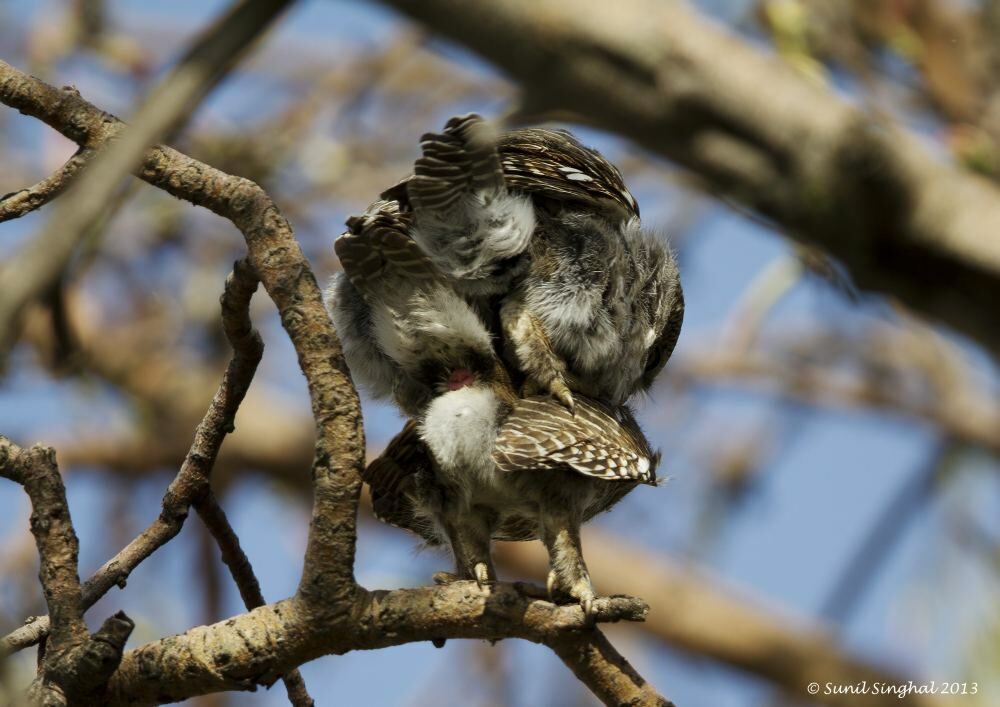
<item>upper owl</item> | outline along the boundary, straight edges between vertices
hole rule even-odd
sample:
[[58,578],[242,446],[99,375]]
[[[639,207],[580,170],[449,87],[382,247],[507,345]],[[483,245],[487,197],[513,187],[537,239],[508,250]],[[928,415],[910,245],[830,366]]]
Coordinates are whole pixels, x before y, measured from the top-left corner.
[[585,147],[568,132],[530,127],[497,136],[488,123],[475,114],[450,119],[442,132],[423,135],[413,175],[382,194],[383,198],[396,201],[403,212],[412,212],[411,236],[432,261],[482,314],[499,316],[504,353],[512,367],[524,374],[527,392],[548,391],[572,410],[574,391],[618,406],[639,390],[647,390],[673,350],[683,321],[684,301],[675,259],[666,244],[640,225],[638,206],[617,169],[595,150]]

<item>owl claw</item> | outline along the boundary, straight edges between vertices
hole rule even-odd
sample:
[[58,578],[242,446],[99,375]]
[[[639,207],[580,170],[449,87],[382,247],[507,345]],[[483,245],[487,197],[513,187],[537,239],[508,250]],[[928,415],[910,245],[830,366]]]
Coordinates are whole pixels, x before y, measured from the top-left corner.
[[589,579],[585,576],[579,579],[569,587],[562,586],[559,576],[555,570],[550,570],[547,579],[546,586],[549,600],[555,603],[559,603],[568,597],[574,599],[580,604],[586,619],[590,620],[596,617],[597,611],[595,594]]
[[490,578],[488,566],[485,562],[479,562],[474,565],[473,572],[476,582],[480,589],[481,590],[488,593],[495,582]]
[[572,393],[564,381],[560,378],[554,378],[549,386],[549,391],[552,396],[572,414],[575,413],[575,402]]

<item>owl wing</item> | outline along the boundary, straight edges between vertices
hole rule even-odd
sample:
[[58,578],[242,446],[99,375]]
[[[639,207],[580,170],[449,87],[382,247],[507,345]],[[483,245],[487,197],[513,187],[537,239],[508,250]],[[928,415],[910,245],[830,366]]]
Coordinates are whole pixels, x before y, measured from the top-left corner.
[[364,215],[347,219],[348,230],[334,242],[335,251],[348,278],[367,300],[375,299],[386,304],[391,304],[404,298],[415,289],[425,289],[443,281],[440,272],[409,236],[410,220],[408,215],[399,212],[398,204],[384,200],[375,202]]
[[590,210],[606,211],[626,219],[639,216],[639,209],[636,201],[627,188],[619,170],[596,151],[583,145],[567,131],[538,128],[528,128],[508,132],[500,137],[497,146],[505,179],[510,189],[563,202],[571,202]]
[[415,161],[413,177],[408,180],[406,191],[410,203],[416,208],[445,212],[453,208],[467,192],[484,190],[499,191],[504,188],[504,179],[496,149],[496,138],[490,125],[477,114],[452,117],[446,124],[442,133],[426,133],[421,138],[422,156]]
[[438,540],[430,520],[416,512],[416,504],[413,496],[417,475],[429,472],[432,462],[425,444],[418,435],[418,423],[411,419],[390,442],[380,456],[371,462],[362,474],[362,479],[369,486],[374,516],[379,520],[390,525],[411,531],[433,544]]
[[600,479],[655,484],[659,454],[653,452],[630,411],[626,407],[612,408],[592,399],[578,396],[575,412],[571,412],[548,396],[534,396],[519,401],[500,429],[493,456],[498,469],[504,472],[568,468],[584,475]]
[[488,123],[477,114],[451,118],[441,134],[428,133],[420,138],[424,155],[415,162],[415,174],[402,180],[381,194],[382,199],[397,202],[405,212],[415,205],[444,210],[452,207],[470,186],[481,189],[505,184],[508,189],[529,195],[575,204],[588,210],[597,210],[626,219],[640,216],[637,202],[627,188],[619,170],[595,150],[584,146],[567,131],[538,128],[519,129],[495,137]]

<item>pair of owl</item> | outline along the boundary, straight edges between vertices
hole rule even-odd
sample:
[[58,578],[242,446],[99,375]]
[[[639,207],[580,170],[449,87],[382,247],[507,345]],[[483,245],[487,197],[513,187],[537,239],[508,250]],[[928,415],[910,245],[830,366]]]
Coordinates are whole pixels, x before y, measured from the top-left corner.
[[549,596],[577,601],[591,614],[595,597],[580,545],[580,524],[611,506],[639,483],[654,483],[657,460],[626,404],[632,395],[649,387],[674,348],[685,310],[677,268],[669,248],[640,226],[638,207],[615,167],[564,130],[522,129],[499,135],[477,114],[452,118],[441,133],[424,135],[413,175],[383,193],[334,245],[343,267],[328,291],[328,304],[353,376],[376,397],[391,398],[411,420],[365,472],[377,518],[419,534],[428,544],[450,546],[456,562],[456,574],[440,573],[436,580],[471,579],[486,589],[496,576],[491,557],[491,539],[542,539],[550,553]]

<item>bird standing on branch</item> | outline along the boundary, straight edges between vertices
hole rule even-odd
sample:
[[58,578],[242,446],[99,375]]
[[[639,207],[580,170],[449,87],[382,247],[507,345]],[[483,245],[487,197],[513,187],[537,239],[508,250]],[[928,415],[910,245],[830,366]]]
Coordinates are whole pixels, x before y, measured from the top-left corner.
[[478,115],[450,120],[443,134],[425,136],[414,176],[384,193],[335,244],[345,272],[336,278],[327,298],[352,373],[378,397],[391,397],[413,420],[366,473],[379,518],[414,531],[433,545],[448,543],[456,559],[456,579],[474,579],[483,587],[496,578],[489,552],[491,539],[543,539],[550,553],[549,595],[573,597],[590,613],[595,596],[580,548],[579,525],[616,502],[639,483],[654,483],[657,459],[624,402],[633,392],[648,387],[675,345],[684,307],[676,267],[669,250],[640,228],[637,207],[615,168],[564,132],[522,129],[496,140]]

